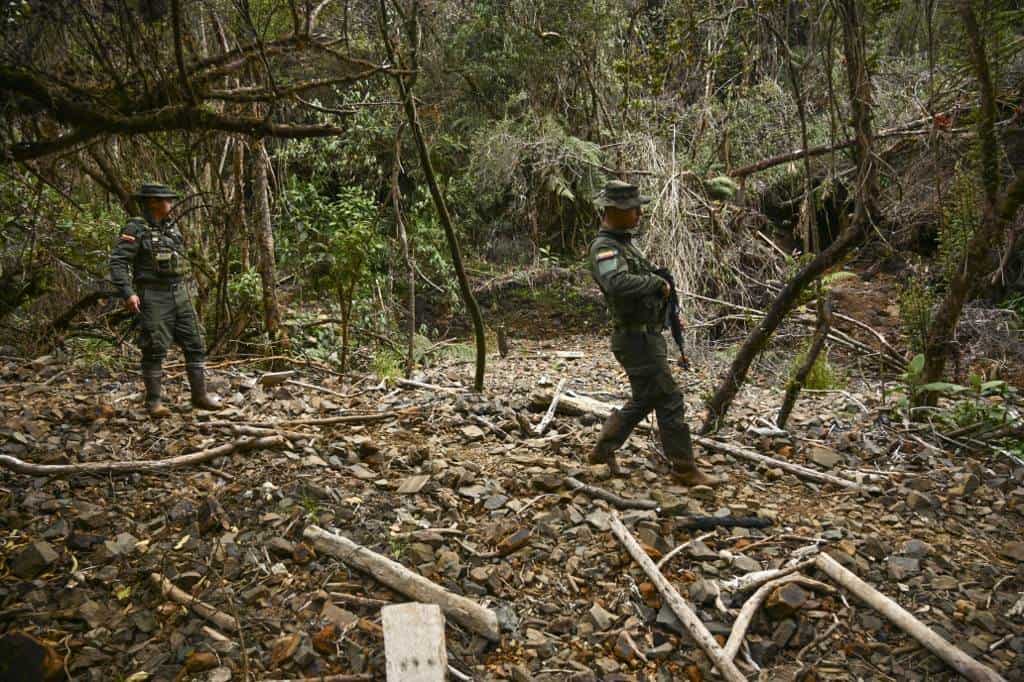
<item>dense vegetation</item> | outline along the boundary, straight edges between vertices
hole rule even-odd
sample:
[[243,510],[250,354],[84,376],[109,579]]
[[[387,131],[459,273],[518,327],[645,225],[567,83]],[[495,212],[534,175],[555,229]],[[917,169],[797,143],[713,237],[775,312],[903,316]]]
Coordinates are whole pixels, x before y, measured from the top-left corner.
[[[681,291],[767,311],[777,325],[794,306],[828,290],[814,284],[855,257],[864,270],[897,269],[906,284],[901,306],[909,351],[924,353],[923,383],[942,379],[960,312],[971,299],[1024,309],[1024,235],[1016,215],[1021,198],[1021,15],[1015,3],[848,0],[757,2],[505,0],[204,0],[76,1],[4,1],[0,43],[0,155],[0,338],[18,354],[123,342],[129,324],[114,300],[104,306],[107,253],[125,214],[135,214],[130,189],[145,179],[166,182],[185,194],[175,213],[186,234],[209,344],[215,353],[276,354],[301,352],[345,370],[354,365],[391,373],[412,367],[452,324],[463,331],[471,291],[511,271],[576,267],[598,221],[591,198],[609,177],[632,179],[653,196],[643,241],[654,259],[671,265]],[[721,415],[773,328],[744,344],[711,407]],[[743,314],[693,331],[703,339],[747,323]],[[464,251],[468,279],[459,287],[457,249]],[[706,304],[684,295],[687,317]],[[490,333],[486,309],[478,339]]]

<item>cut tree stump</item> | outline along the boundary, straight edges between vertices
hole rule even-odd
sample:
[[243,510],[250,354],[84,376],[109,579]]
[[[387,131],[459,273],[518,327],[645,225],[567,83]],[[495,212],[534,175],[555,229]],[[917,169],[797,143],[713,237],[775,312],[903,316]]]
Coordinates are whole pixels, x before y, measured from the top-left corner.
[[408,603],[383,607],[381,613],[384,638],[387,681],[392,682],[445,682],[447,670],[447,657],[445,641],[445,619],[440,607],[435,604]]
[[371,576],[396,591],[420,602],[437,604],[449,618],[470,630],[492,641],[500,640],[500,632],[495,612],[478,604],[472,600],[450,592],[398,563],[344,537],[327,531],[317,526],[309,526],[304,530],[303,536],[312,542],[319,553],[330,555]]

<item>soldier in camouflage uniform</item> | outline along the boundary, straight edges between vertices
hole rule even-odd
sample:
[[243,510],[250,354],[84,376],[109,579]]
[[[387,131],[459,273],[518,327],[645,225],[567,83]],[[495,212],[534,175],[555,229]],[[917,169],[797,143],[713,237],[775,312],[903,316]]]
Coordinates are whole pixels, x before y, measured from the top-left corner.
[[632,397],[620,410],[614,410],[605,422],[589,459],[591,463],[606,463],[616,475],[621,474],[613,453],[623,445],[632,431],[652,410],[656,413],[662,446],[677,479],[684,485],[717,485],[718,480],[701,472],[695,464],[690,431],[685,419],[683,398],[667,362],[667,345],[662,333],[669,290],[668,282],[654,274],[655,268],[631,242],[633,230],[639,221],[641,206],[651,200],[641,195],[636,186],[620,181],[609,181],[599,197],[598,204],[603,210],[602,228],[589,249],[590,269],[607,302],[614,329],[611,339],[612,352],[628,376]]
[[200,325],[187,288],[185,251],[181,231],[167,218],[177,194],[166,186],[155,184],[144,184],[134,196],[141,203],[144,217],[132,217],[122,229],[110,258],[111,276],[129,311],[137,315],[140,332],[141,368],[146,391],[146,409],[152,417],[167,417],[171,412],[162,403],[161,389],[163,361],[172,342],[177,343],[183,348],[193,407],[217,411],[222,405],[207,393],[205,381],[205,347]]

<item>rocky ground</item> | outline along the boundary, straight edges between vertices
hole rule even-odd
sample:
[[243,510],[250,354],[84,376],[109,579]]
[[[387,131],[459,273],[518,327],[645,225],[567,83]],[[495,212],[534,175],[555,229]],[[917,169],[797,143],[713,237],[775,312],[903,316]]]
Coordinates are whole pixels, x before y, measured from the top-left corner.
[[[729,592],[727,580],[822,550],[956,644],[1009,679],[1024,679],[1024,523],[1024,466],[997,448],[964,449],[958,439],[903,420],[875,376],[860,376],[854,364],[845,390],[804,394],[783,437],[762,429],[781,401],[782,373],[768,355],[732,413],[732,427],[716,437],[776,457],[878,485],[880,494],[864,494],[808,483],[782,471],[720,454],[702,453],[705,463],[729,481],[718,490],[674,487],[646,434],[635,435],[623,451],[630,475],[618,480],[583,460],[600,424],[594,416],[557,416],[544,436],[523,433],[542,419],[530,396],[567,378],[571,391],[615,404],[624,398],[625,383],[600,337],[570,337],[542,342],[515,341],[509,358],[491,357],[485,394],[465,393],[473,368],[464,362],[435,367],[417,378],[436,388],[381,385],[375,377],[352,383],[314,366],[296,367],[290,382],[263,387],[260,369],[242,362],[217,366],[212,385],[231,407],[213,416],[182,409],[160,423],[148,420],[138,405],[139,381],[127,371],[46,358],[0,363],[0,453],[39,463],[165,458],[240,439],[239,425],[263,425],[289,434],[288,447],[247,452],[167,473],[50,478],[0,472],[0,526],[5,530],[0,581],[0,631],[29,633],[74,680],[293,679],[338,673],[384,679],[380,607],[405,598],[304,543],[302,530],[311,523],[340,533],[497,612],[503,633],[496,644],[448,622],[447,643],[453,674],[479,679],[700,680],[713,675],[707,661],[609,530],[610,504],[565,487],[567,474],[625,497],[656,499],[660,509],[617,512],[655,561],[689,541],[661,570],[694,603],[711,633],[725,637],[748,593]],[[738,661],[751,679],[936,680],[956,678],[941,661],[850,594],[791,586],[759,611]],[[151,579],[154,572],[241,624],[231,633],[163,595]],[[690,530],[680,513],[764,517],[774,524],[767,529]],[[698,371],[679,375],[693,407],[710,388],[719,363],[709,356]],[[318,418],[379,411],[395,413],[383,421],[360,424],[302,424]],[[173,402],[186,402],[180,367],[170,383]]]

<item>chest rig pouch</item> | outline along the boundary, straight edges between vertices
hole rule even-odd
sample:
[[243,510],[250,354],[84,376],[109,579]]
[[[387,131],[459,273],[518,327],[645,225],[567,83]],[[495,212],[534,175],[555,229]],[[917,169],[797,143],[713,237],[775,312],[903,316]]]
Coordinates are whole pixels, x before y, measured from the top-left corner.
[[180,235],[176,228],[171,227],[165,230],[151,229],[147,230],[147,239],[153,271],[162,276],[179,276],[184,274],[185,266],[183,257],[181,253],[181,242]]

